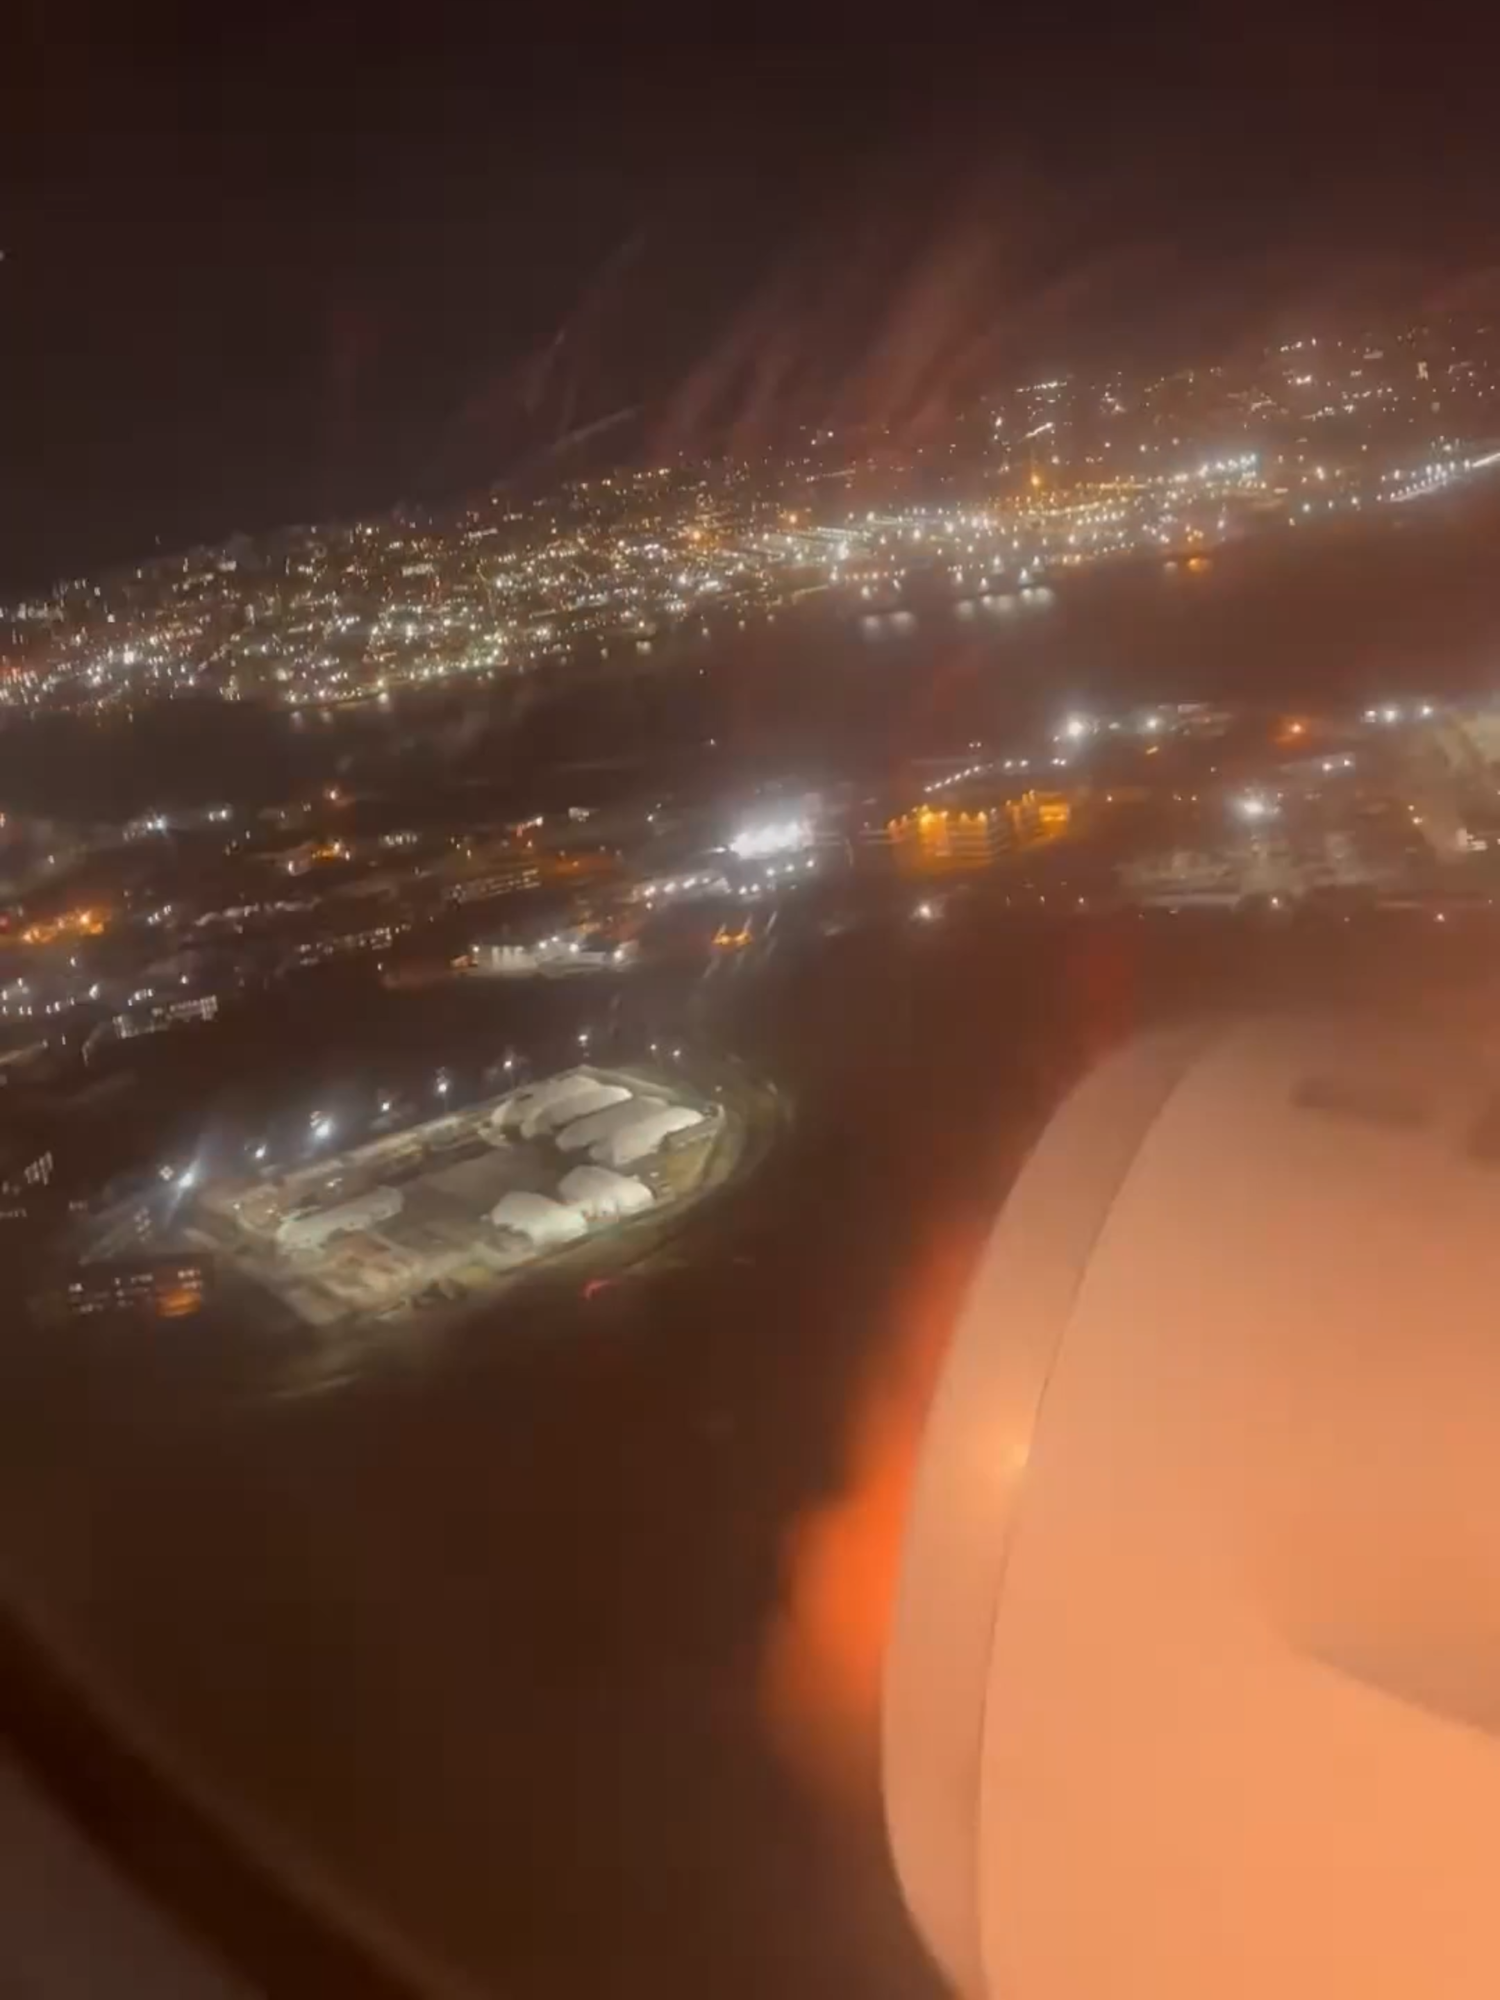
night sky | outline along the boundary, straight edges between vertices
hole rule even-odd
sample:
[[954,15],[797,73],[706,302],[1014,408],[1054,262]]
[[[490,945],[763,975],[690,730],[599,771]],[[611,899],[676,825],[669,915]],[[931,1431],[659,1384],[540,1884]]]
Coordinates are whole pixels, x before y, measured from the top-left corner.
[[926,9],[890,38],[873,8],[779,20],[760,11],[678,17],[641,10],[477,22],[444,9],[49,7],[22,0],[0,66],[0,584],[22,587],[163,546],[568,467],[602,455],[776,443],[796,422],[885,423],[909,413],[912,354],[950,400],[1020,367],[1199,355],[1320,313],[1488,302],[1500,263],[1493,29],[1423,9],[1385,30],[1362,9],[1145,11],[1084,5],[930,24]]

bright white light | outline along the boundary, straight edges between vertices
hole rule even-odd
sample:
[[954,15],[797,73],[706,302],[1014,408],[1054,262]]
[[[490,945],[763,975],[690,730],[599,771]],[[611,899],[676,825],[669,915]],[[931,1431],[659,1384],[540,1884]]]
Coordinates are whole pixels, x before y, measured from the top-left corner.
[[1380,710],[1380,719],[1387,724],[1394,724],[1400,720],[1401,712],[1399,708],[1394,705],[1387,705]]
[[1258,821],[1274,816],[1276,809],[1272,803],[1259,794],[1247,793],[1235,801],[1235,808],[1239,815],[1248,821]]
[[177,1184],[179,1188],[186,1189],[195,1185],[198,1177],[198,1171],[195,1164],[188,1164],[177,1177]]
[[757,859],[773,854],[784,853],[808,846],[811,840],[811,829],[807,821],[800,818],[781,822],[763,823],[743,829],[730,841],[730,850],[740,859]]
[[929,902],[924,901],[915,906],[913,914],[920,921],[929,922],[934,920],[937,914],[935,907]]
[[585,1030],[578,1031],[577,1040],[580,1047],[587,1047],[590,1039],[589,1031]]
[[253,1150],[253,1156],[256,1161],[263,1161],[267,1154],[267,1147],[264,1142],[256,1146]]
[[1071,715],[1064,721],[1060,734],[1069,740],[1076,741],[1084,737],[1092,727],[1090,720],[1082,715]]
[[319,1116],[312,1122],[311,1133],[314,1140],[321,1142],[331,1137],[334,1128],[332,1118],[325,1116]]

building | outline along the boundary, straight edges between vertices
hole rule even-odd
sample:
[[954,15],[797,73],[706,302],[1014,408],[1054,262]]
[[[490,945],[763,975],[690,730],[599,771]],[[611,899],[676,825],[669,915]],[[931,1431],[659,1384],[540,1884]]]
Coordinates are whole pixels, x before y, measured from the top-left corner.
[[209,994],[175,1001],[131,1012],[127,1011],[114,1017],[112,1025],[118,1039],[124,1040],[159,1032],[190,1022],[208,1022],[216,1017],[219,1004],[217,995]]
[[504,1102],[492,1116],[490,1123],[502,1131],[517,1130],[524,1139],[535,1139],[549,1134],[568,1123],[623,1103],[632,1095],[624,1086],[605,1083],[586,1071],[576,1070],[523,1087]]
[[487,976],[523,976],[571,974],[620,970],[639,956],[635,940],[618,940],[607,931],[579,924],[521,942],[508,933],[499,939],[478,941],[471,946],[467,960],[468,969]]
[[651,1207],[655,1198],[650,1188],[640,1180],[621,1175],[599,1166],[581,1166],[570,1170],[562,1177],[558,1192],[568,1204],[579,1209],[592,1221],[615,1220]]
[[604,1133],[590,1151],[590,1157],[598,1163],[613,1168],[623,1167],[648,1158],[657,1152],[669,1136],[692,1129],[704,1123],[704,1113],[683,1105],[659,1105],[643,1110],[639,1116]]
[[490,1221],[496,1228],[513,1232],[535,1248],[551,1246],[584,1235],[588,1227],[588,1218],[582,1208],[562,1203],[536,1192],[517,1190],[506,1194],[490,1213]]
[[444,901],[454,905],[497,899],[503,896],[538,887],[541,879],[539,869],[534,861],[518,859],[450,884],[443,890]]
[[1015,844],[1014,808],[995,807],[966,810],[950,807],[924,806],[888,820],[883,826],[865,829],[861,842],[867,852],[885,851],[901,874],[957,873],[990,867]]
[[78,1265],[49,1304],[64,1317],[78,1319],[99,1316],[120,1316],[161,1320],[195,1316],[204,1308],[211,1286],[211,1265],[207,1259],[186,1253]]
[[0,1222],[25,1223],[37,1214],[38,1197],[52,1184],[55,1160],[50,1149],[35,1152],[29,1147],[9,1147],[0,1157]]
[[648,1098],[631,1098],[627,1092],[621,1100],[588,1114],[570,1118],[556,1136],[559,1149],[568,1153],[586,1150],[598,1142],[634,1123],[660,1108],[660,1100]]
[[403,1207],[403,1196],[397,1188],[378,1186],[357,1197],[332,1207],[295,1212],[280,1222],[274,1235],[278,1248],[293,1253],[321,1250],[332,1237],[346,1233],[367,1230],[398,1215]]

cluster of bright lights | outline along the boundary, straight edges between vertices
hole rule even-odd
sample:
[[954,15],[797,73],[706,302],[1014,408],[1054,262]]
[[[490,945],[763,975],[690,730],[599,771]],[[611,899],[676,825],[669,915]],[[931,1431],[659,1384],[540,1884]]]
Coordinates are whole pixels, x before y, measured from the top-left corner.
[[710,872],[697,872],[678,877],[670,878],[660,883],[647,883],[641,892],[645,900],[653,900],[658,894],[668,896],[695,891],[700,888],[711,888],[722,883],[722,877]]
[[767,866],[757,880],[738,885],[734,893],[742,898],[758,894],[761,889],[774,887],[778,880],[784,883],[797,878],[799,874],[811,872],[815,869],[815,859],[809,856],[799,862],[795,860]]
[[756,860],[772,855],[789,853],[808,846],[813,838],[809,821],[798,819],[760,824],[742,829],[729,843],[730,851],[740,860]]
[[1389,726],[1413,719],[1426,720],[1433,718],[1435,710],[1432,704],[1423,702],[1414,706],[1408,710],[1397,704],[1388,703],[1365,709],[1362,716],[1366,722],[1383,724]]
[[1278,804],[1261,793],[1248,792],[1235,799],[1235,810],[1241,818],[1252,823],[1262,822],[1276,817],[1279,812]]
[[[971,764],[944,777],[931,782],[923,786],[924,794],[932,794],[976,778],[986,773],[994,768],[993,764]],[[1011,768],[1010,760],[1006,760],[1005,768]]]

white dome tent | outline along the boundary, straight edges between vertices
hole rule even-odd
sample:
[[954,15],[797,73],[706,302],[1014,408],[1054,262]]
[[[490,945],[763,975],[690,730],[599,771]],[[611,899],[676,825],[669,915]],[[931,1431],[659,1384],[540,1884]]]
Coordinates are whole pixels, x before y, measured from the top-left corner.
[[572,1169],[562,1177],[558,1191],[563,1200],[581,1210],[591,1221],[611,1220],[642,1211],[654,1205],[653,1191],[640,1180],[618,1174],[599,1166],[581,1166]]
[[490,1221],[495,1227],[513,1232],[535,1247],[547,1247],[582,1236],[587,1230],[587,1219],[579,1209],[532,1191],[514,1190],[503,1197],[490,1212]]

